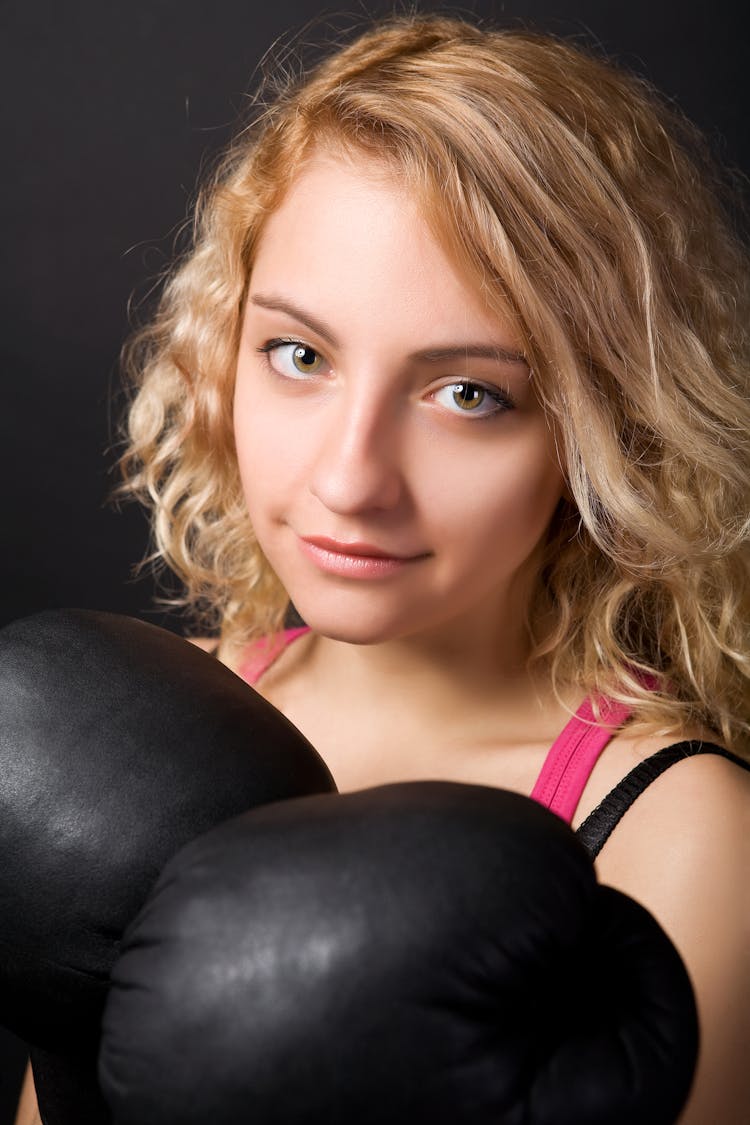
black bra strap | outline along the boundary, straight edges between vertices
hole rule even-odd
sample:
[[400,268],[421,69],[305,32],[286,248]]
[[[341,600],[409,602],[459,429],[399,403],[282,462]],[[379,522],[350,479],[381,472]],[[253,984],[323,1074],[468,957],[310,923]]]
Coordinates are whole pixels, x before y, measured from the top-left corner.
[[697,754],[711,753],[724,757],[746,769],[750,769],[750,764],[737,756],[713,743],[697,741],[680,742],[659,750],[632,769],[589,815],[578,828],[576,834],[594,859],[622,817],[641,793],[668,768],[677,762]]

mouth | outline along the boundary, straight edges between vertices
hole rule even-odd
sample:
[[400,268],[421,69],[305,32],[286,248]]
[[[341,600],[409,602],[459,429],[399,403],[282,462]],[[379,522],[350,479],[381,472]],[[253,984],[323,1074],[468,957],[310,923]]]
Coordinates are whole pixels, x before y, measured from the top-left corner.
[[378,545],[362,541],[345,542],[317,536],[298,536],[298,542],[303,555],[320,571],[334,577],[348,579],[385,579],[401,572],[428,557],[428,553],[414,553],[394,552]]
[[376,545],[363,541],[344,542],[317,536],[300,536],[303,542],[327,552],[344,556],[391,560],[405,562],[426,557],[427,552],[403,552],[384,549]]

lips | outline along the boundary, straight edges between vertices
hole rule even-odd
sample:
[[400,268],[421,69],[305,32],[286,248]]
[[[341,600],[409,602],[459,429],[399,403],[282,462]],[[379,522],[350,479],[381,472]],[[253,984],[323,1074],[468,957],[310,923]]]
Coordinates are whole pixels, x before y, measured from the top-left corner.
[[412,553],[386,550],[374,544],[362,541],[344,542],[318,536],[299,536],[303,541],[311,545],[333,553],[345,556],[354,556],[405,561],[425,556],[426,552],[418,552]]
[[341,541],[322,536],[298,536],[297,541],[302,555],[319,572],[334,580],[357,581],[388,581],[419,566],[422,561],[429,557],[428,553],[414,554],[394,553],[379,545],[363,541]]

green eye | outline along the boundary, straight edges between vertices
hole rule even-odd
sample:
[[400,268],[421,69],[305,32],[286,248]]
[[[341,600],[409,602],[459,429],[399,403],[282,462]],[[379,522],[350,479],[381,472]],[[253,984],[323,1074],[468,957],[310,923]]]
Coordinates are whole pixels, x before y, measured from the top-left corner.
[[291,355],[292,363],[295,369],[303,374],[316,374],[323,364],[323,360],[321,356],[311,348],[303,344],[299,344],[294,347]]

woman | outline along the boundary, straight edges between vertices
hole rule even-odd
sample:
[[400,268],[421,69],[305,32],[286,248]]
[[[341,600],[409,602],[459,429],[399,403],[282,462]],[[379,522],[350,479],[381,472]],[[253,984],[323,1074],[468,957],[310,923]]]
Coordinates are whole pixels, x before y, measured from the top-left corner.
[[[200,201],[194,248],[168,281],[159,314],[128,352],[136,387],[124,464],[127,487],[153,507],[156,551],[185,583],[186,600],[218,636],[218,655],[291,719],[319,750],[342,791],[424,776],[481,783],[535,795],[579,826],[621,779],[656,751],[678,744],[677,761],[644,791],[605,842],[596,861],[599,878],[645,903],[666,929],[688,965],[698,1002],[703,1048],[683,1124],[745,1121],[750,1095],[743,1045],[750,1029],[749,905],[746,887],[750,777],[720,749],[746,756],[750,745],[748,527],[749,436],[746,260],[728,230],[691,132],[639,81],[553,38],[483,30],[450,18],[406,18],[379,25],[278,96],[233,147],[215,184]],[[555,804],[549,751],[593,728],[597,747],[575,772],[567,805]],[[282,632],[292,602],[306,626]]]

